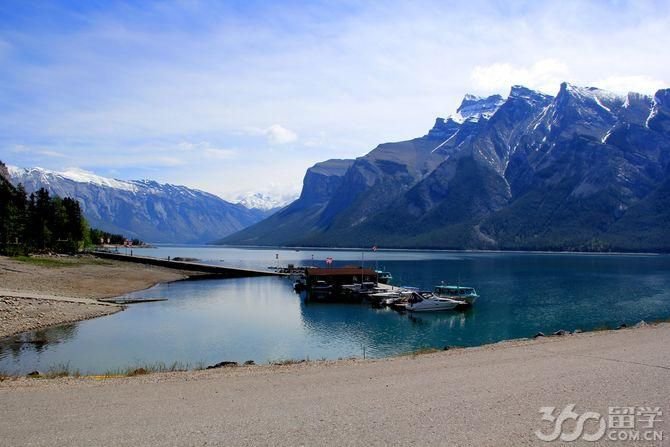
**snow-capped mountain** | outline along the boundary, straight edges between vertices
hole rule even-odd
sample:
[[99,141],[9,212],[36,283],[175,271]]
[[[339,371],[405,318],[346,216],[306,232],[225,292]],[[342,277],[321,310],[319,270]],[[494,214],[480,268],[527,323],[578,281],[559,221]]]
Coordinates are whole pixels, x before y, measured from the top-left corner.
[[620,95],[596,88],[563,83],[555,97],[515,85],[505,100],[499,94],[484,98],[466,95],[456,113],[445,119],[439,117],[426,135],[406,141],[380,144],[365,156],[352,160],[326,161],[308,169],[300,198],[265,220],[224,239],[222,243],[305,246],[370,246],[472,249],[617,250],[670,251],[670,89],[659,90],[653,97],[636,93]]
[[174,243],[206,243],[235,232],[261,220],[267,213],[228,202],[212,194],[183,186],[159,183],[151,180],[139,180],[127,181],[102,177],[80,169],[69,169],[63,172],[58,172],[37,168],[24,169],[13,166],[7,166],[13,185],[23,184],[28,193],[44,188],[54,195],[78,199],[89,223],[94,227],[151,242]]
[[502,96],[497,94],[487,97],[481,97],[470,94],[466,94],[461,104],[454,115],[449,117],[460,124],[467,120],[476,121],[482,118],[485,119],[489,119],[505,101]]
[[287,194],[273,195],[268,193],[258,192],[238,196],[235,202],[249,209],[256,209],[266,211],[271,211],[281,209],[295,200],[298,196],[298,194]]

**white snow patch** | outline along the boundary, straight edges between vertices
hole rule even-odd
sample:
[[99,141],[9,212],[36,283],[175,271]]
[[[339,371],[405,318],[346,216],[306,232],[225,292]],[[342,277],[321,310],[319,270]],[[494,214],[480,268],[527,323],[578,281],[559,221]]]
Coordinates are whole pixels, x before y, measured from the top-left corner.
[[658,112],[658,104],[657,104],[655,99],[653,99],[652,106],[650,113],[645,122],[645,127],[649,128],[649,122],[655,117]]
[[78,183],[86,183],[123,190],[134,192],[137,192],[137,187],[130,182],[99,176],[91,172],[77,168],[70,168],[62,172],[53,172],[55,174]]
[[612,133],[616,126],[615,124],[606,134],[605,134],[601,140],[601,143],[606,143],[606,141]]
[[599,96],[594,95],[593,98],[596,103],[602,108],[606,110],[607,112],[612,113],[611,109],[603,104],[599,98],[597,97]]
[[455,122],[462,125],[465,120],[465,118],[458,112],[455,113],[448,116],[448,120],[450,119]]
[[453,135],[443,142],[441,143],[432,150],[431,153],[433,153],[453,139],[458,133],[458,131],[453,134]]
[[285,206],[297,199],[298,195],[294,193],[280,194],[275,194],[260,192],[253,192],[245,195],[239,195],[235,202],[250,209],[255,209],[268,210]]

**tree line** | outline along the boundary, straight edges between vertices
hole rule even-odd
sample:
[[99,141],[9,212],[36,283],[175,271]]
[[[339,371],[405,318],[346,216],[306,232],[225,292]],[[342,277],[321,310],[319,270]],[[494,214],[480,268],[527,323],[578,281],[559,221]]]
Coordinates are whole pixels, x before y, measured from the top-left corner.
[[[125,237],[90,228],[82,213],[79,202],[75,199],[52,196],[43,188],[28,195],[22,185],[15,187],[9,182],[9,176],[5,165],[0,161],[0,254],[11,255],[27,254],[37,252],[75,253],[90,245],[101,243],[124,244]],[[136,239],[136,245],[142,242]]]

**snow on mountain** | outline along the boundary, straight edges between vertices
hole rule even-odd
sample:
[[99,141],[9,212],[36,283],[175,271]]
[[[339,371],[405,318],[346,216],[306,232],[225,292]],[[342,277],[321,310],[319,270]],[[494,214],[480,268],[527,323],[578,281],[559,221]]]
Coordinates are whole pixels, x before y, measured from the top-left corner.
[[659,90],[653,97],[637,94],[619,95],[596,88],[562,84],[557,96],[548,96],[521,86],[514,86],[505,102],[499,94],[485,98],[466,95],[455,117],[437,120],[427,135],[404,141],[380,144],[366,155],[349,161],[347,171],[337,176],[318,176],[319,164],[307,170],[300,199],[265,220],[221,240],[222,244],[363,247],[375,244],[405,248],[479,248],[538,250],[619,250],[670,251],[670,232],[668,228],[668,202],[670,187],[670,89]]
[[179,185],[164,184],[149,180],[135,180],[129,181],[107,178],[79,169],[69,169],[63,172],[50,171],[42,168],[25,169],[14,166],[8,166],[11,182],[16,185],[23,184],[28,193],[44,188],[54,195],[74,198],[80,202],[85,216],[92,226],[108,231],[142,239],[151,242],[178,243],[206,243],[240,230],[264,218],[268,214],[262,210],[246,208],[242,205],[228,202],[213,194]]
[[238,196],[235,202],[247,208],[252,209],[265,210],[265,211],[284,207],[298,198],[298,194],[292,193],[288,194],[272,195],[268,193],[256,192]]
[[36,178],[48,185],[51,178],[59,178],[71,180],[77,183],[85,183],[128,191],[137,192],[137,187],[131,182],[125,181],[99,176],[91,172],[76,168],[69,168],[65,171],[59,172],[47,170],[39,167],[31,168],[21,168],[14,166],[8,166],[9,171],[12,178],[25,178],[27,177]]
[[457,110],[456,114],[449,116],[452,120],[458,123],[462,123],[465,121],[477,121],[482,118],[485,119],[489,119],[505,101],[502,96],[497,94],[487,97],[481,97],[470,94],[466,94],[461,104]]

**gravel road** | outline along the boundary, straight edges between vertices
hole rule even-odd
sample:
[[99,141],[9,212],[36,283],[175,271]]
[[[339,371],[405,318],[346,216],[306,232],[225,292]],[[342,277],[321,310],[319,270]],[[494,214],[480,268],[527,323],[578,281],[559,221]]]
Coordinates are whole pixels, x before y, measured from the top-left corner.
[[[4,446],[91,446],[95,445],[136,446],[177,445],[417,445],[489,446],[558,445],[539,441],[534,431],[550,432],[553,425],[541,421],[540,407],[576,404],[575,412],[595,411],[607,416],[609,407],[642,405],[662,408],[664,422],[655,428],[663,431],[666,444],[604,441],[596,445],[667,445],[670,428],[670,323],[657,326],[501,343],[483,347],[373,361],[318,362],[298,365],[242,367],[184,373],[156,374],[131,378],[96,380],[92,378],[44,380],[27,378],[0,382],[0,444]],[[561,445],[595,445],[584,441]]]

